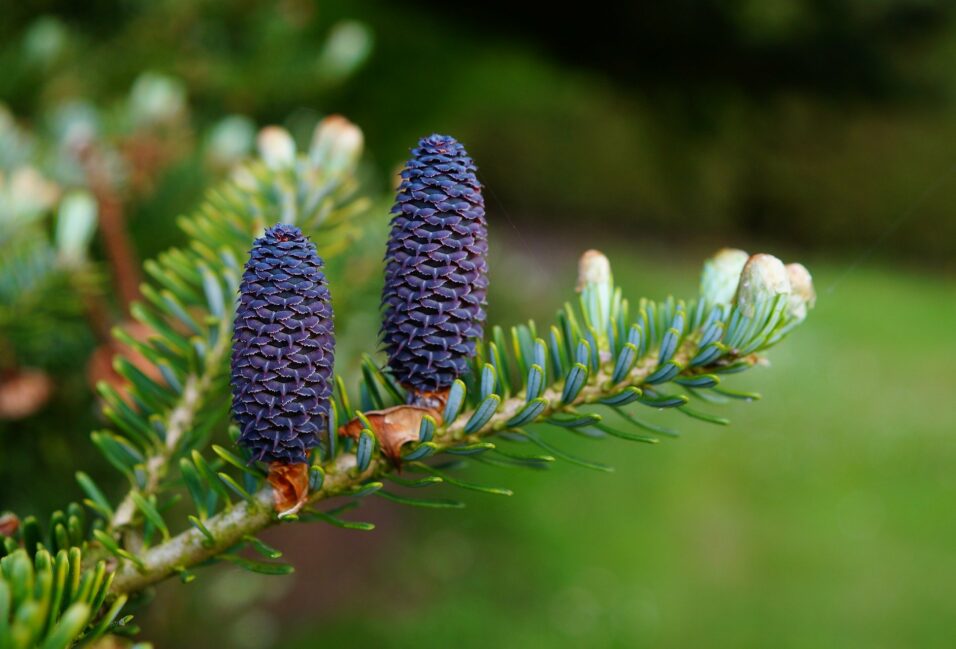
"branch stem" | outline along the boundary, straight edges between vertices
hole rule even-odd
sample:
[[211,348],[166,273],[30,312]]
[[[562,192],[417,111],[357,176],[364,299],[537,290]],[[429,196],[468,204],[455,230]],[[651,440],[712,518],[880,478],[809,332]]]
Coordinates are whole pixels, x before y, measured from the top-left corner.
[[[120,562],[111,588],[115,594],[127,594],[141,590],[199,563],[213,558],[241,541],[244,536],[253,535],[281,521],[274,512],[272,488],[264,487],[254,494],[250,501],[243,501],[206,520],[203,524],[213,538],[212,543],[199,529],[190,529],[140,554],[141,568],[128,561]],[[560,386],[551,386],[542,395],[549,403],[536,420],[583,405],[592,404],[628,386],[640,386],[657,367],[656,358],[648,357],[635,366],[625,380],[609,388],[610,370],[605,369],[595,374],[571,404],[562,404]],[[323,467],[326,475],[321,489],[310,494],[308,503],[312,504],[346,493],[362,484],[380,477],[393,470],[394,466],[380,454],[373,459],[365,471],[357,472],[355,455],[344,453]],[[433,440],[442,451],[470,444],[508,428],[507,422],[525,407],[526,399],[520,394],[503,401],[497,412],[481,430],[469,435],[463,432],[470,413],[460,415],[452,425],[440,430]],[[678,363],[686,363],[697,344],[688,339],[674,357]]]
[[[145,475],[143,486],[138,489],[131,489],[117,507],[109,525],[109,530],[119,530],[130,527],[135,519],[137,510],[133,494],[138,493],[147,496],[157,493],[167,473],[168,465],[178,450],[183,437],[192,426],[203,400],[203,396],[208,393],[211,383],[222,370],[221,366],[230,346],[231,322],[221,322],[217,342],[210,350],[202,371],[188,376],[185,382],[180,399],[174,408],[168,412],[165,441],[144,463]],[[137,542],[127,535],[126,549],[135,553],[139,548],[129,546]]]

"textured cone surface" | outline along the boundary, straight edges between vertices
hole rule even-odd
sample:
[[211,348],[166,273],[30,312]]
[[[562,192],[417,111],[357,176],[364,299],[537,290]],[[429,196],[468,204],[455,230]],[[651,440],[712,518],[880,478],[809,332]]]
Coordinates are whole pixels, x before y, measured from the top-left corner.
[[234,332],[232,362],[233,415],[240,428],[239,444],[248,449],[255,460],[290,463],[307,462],[309,451],[317,445],[328,411],[333,382],[334,339],[330,296],[314,245],[294,226],[276,225],[255,241],[242,279]]
[[383,294],[384,316],[382,336],[391,371],[400,383],[418,392],[439,390],[447,387],[466,371],[468,359],[475,355],[475,341],[483,336],[487,282],[487,237],[483,198],[473,162],[459,143],[449,136],[434,135],[421,139],[401,174],[402,180],[392,212],[391,232],[386,254],[385,284]]

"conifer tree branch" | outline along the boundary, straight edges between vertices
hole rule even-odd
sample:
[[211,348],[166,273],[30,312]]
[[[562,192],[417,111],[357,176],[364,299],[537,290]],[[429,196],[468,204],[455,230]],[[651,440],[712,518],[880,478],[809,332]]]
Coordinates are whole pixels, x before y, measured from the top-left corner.
[[[237,554],[250,548],[273,560],[281,554],[254,537],[279,522],[321,520],[346,527],[370,529],[371,524],[343,521],[315,506],[335,497],[356,499],[375,493],[388,500],[431,507],[459,505],[453,501],[413,498],[380,489],[382,479],[405,462],[411,473],[428,473],[428,479],[389,478],[400,485],[421,486],[438,483],[496,493],[511,491],[468,484],[421,460],[433,454],[501,454],[477,459],[490,464],[540,466],[558,458],[604,471],[610,468],[565,454],[532,424],[571,429],[593,438],[608,435],[641,442],[657,442],[655,437],[610,426],[586,405],[610,409],[635,427],[670,436],[671,430],[642,421],[620,408],[633,402],[679,409],[689,416],[724,425],[726,420],[685,407],[690,396],[712,401],[754,396],[717,387],[723,375],[745,369],[804,320],[815,298],[809,273],[800,264],[785,265],[773,256],[725,249],[706,262],[697,299],[640,300],[634,313],[613,281],[607,258],[590,250],[580,260],[577,304],[566,303],[552,326],[540,330],[533,322],[485,332],[486,248],[483,202],[472,162],[453,138],[435,135],[423,139],[404,172],[388,247],[383,331],[389,370],[365,354],[354,400],[333,372],[334,340],[321,260],[308,236],[316,237],[325,256],[345,251],[355,232],[348,223],[366,204],[354,196],[361,132],[342,118],[329,117],[318,126],[308,156],[297,156],[289,133],[269,127],[259,137],[263,162],[244,166],[191,217],[180,223],[191,240],[188,247],[174,248],[144,267],[154,281],[142,285],[143,304],[133,304],[132,315],[151,332],[145,343],[120,330],[116,336],[149,362],[150,373],[122,355],[113,364],[126,383],[122,388],[100,384],[105,414],[116,430],[94,431],[92,440],[132,486],[115,508],[86,473],[76,475],[96,520],[87,526],[85,509],[75,503],[52,515],[46,528],[30,516],[0,546],[8,565],[36,557],[38,574],[49,575],[54,551],[63,590],[68,568],[97,587],[72,591],[93,594],[75,623],[101,620],[86,638],[126,625],[129,617],[118,617],[127,597],[178,574],[188,582],[193,568],[224,559],[254,571],[282,575],[293,568],[285,563],[253,561]],[[225,414],[228,389],[233,388],[233,423],[225,431],[236,447],[207,443]],[[167,515],[184,491],[192,501],[191,528],[183,532]],[[521,455],[482,440],[500,433],[504,442],[527,441],[540,446],[547,455]],[[253,246],[240,282],[240,261],[251,241]],[[231,345],[232,376],[224,380]],[[108,612],[99,613],[109,592]]]
[[[205,420],[226,414],[223,408],[208,408],[223,391],[217,383],[227,372],[235,312],[225,304],[234,290],[231,262],[244,254],[254,235],[274,219],[309,223],[314,232],[323,227],[322,242],[340,246],[349,219],[366,208],[364,200],[355,194],[354,169],[363,144],[360,130],[343,118],[332,115],[317,126],[309,157],[295,157],[291,137],[281,129],[264,129],[274,137],[262,151],[264,164],[255,162],[237,168],[233,180],[209,195],[201,213],[180,222],[192,241],[191,245],[181,250],[174,249],[147,263],[153,282],[143,287],[145,302],[134,307],[134,318],[146,318],[152,334],[160,339],[163,346],[139,348],[155,366],[158,352],[170,373],[181,356],[183,373],[171,381],[164,371],[164,384],[153,385],[174,397],[153,413],[146,427],[159,426],[161,435],[148,432],[135,471],[128,473],[132,486],[115,508],[106,512],[106,533],[122,538],[125,549],[138,552],[142,544],[144,511],[141,504],[161,494],[170,475],[169,465],[195,445],[194,433],[205,427]],[[112,390],[107,399],[114,423],[141,426],[141,415],[123,407],[122,396]],[[290,158],[275,159],[276,151],[291,148]],[[131,415],[119,423],[115,414]]]
[[137,492],[146,496],[156,493],[166,475],[169,462],[175,455],[184,436],[192,427],[195,418],[214,379],[223,372],[225,360],[230,349],[231,318],[221,318],[219,326],[220,330],[217,342],[210,350],[208,360],[202,371],[188,376],[177,404],[169,412],[165,441],[144,463],[145,473],[144,486],[140,489],[131,489],[117,507],[109,526],[112,531],[129,526],[133,521],[137,510],[133,494]]
[[[265,486],[255,494],[252,501],[243,501],[206,520],[203,525],[215,540],[210,542],[204,533],[197,529],[189,529],[139,555],[142,567],[125,560],[118,566],[112,587],[115,594],[131,594],[155,584],[183,570],[214,558],[243,539],[281,522],[273,509],[272,487]],[[632,369],[626,380],[610,386],[611,374],[606,367],[595,375],[571,403],[562,403],[560,390],[553,385],[541,395],[549,403],[536,419],[540,420],[557,413],[594,403],[629,386],[640,387],[656,368],[656,358],[650,354]],[[325,477],[322,488],[312,493],[309,498],[310,505],[351,491],[392,471],[395,466],[379,453],[364,471],[357,471],[355,454],[347,453],[324,465]],[[464,432],[469,412],[457,417],[453,424],[436,432],[433,441],[440,452],[469,445],[509,428],[507,423],[527,404],[524,395],[520,394],[504,401],[494,416],[477,432],[470,434]],[[689,336],[673,358],[678,362],[685,363],[696,348],[696,342]],[[723,358],[724,363],[741,360],[729,355]],[[707,368],[698,368],[692,374],[706,372]]]

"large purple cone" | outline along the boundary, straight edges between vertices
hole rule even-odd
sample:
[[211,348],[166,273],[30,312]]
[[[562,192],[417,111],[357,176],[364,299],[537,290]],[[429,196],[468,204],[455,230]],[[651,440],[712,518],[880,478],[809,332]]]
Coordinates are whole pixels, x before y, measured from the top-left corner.
[[483,336],[487,283],[487,237],[483,198],[475,167],[461,144],[449,136],[432,135],[421,140],[401,174],[403,178],[392,213],[391,232],[386,254],[385,284],[383,294],[384,315],[382,337],[391,372],[401,384],[418,392],[434,391],[446,388],[467,370],[468,360],[475,355],[475,341]]
[[293,225],[276,225],[255,241],[242,278],[233,339],[232,368],[233,415],[240,428],[239,444],[249,450],[253,459],[271,462],[302,463],[307,461],[310,450],[316,446],[328,412],[333,383],[334,339],[331,301],[322,267],[323,263],[311,242]]

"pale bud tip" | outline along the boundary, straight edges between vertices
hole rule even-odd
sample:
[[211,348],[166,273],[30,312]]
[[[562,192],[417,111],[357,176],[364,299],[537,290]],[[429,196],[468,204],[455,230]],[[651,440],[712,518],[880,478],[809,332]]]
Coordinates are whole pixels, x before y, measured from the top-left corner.
[[295,144],[289,132],[284,128],[277,126],[267,126],[260,130],[257,139],[257,147],[260,155],[265,163],[272,168],[291,166],[294,162],[296,149]]
[[814,307],[816,300],[816,295],[811,274],[801,263],[791,263],[786,266],[787,273],[791,288],[791,292],[788,304],[788,311],[790,316],[799,321],[804,320],[809,309]]
[[71,190],[63,198],[59,206],[56,230],[56,242],[60,257],[65,264],[76,265],[85,261],[88,248],[96,228],[98,213],[98,206],[92,195],[87,190]]
[[737,292],[740,276],[749,257],[748,253],[742,250],[730,248],[722,248],[705,262],[701,277],[700,292],[704,299],[713,304],[728,304],[732,302]]
[[743,314],[748,317],[753,317],[762,304],[780,295],[789,295],[791,291],[787,270],[783,263],[777,258],[771,255],[762,253],[751,256],[747,261],[741,273],[737,296],[737,302]]
[[61,189],[57,183],[44,177],[38,170],[31,166],[21,166],[14,170],[7,179],[0,171],[0,192],[6,193],[12,210],[14,214],[39,214],[50,209],[60,197]]
[[256,128],[254,122],[245,116],[237,115],[230,115],[220,120],[211,130],[207,138],[207,156],[210,162],[220,167],[229,167],[241,161],[252,149],[256,139]]
[[609,284],[612,280],[611,269],[608,258],[598,250],[591,249],[583,253],[579,261],[577,291],[581,292],[588,284],[597,285]]
[[310,159],[315,166],[325,166],[334,171],[341,171],[355,165],[359,160],[364,144],[364,137],[362,132],[357,126],[341,115],[332,115],[320,121],[314,132],[310,148]]
[[187,110],[187,102],[185,86],[182,82],[175,78],[151,72],[147,72],[139,76],[135,82],[131,91],[129,103],[131,115],[135,123],[139,125],[154,125],[172,122],[186,114]]

